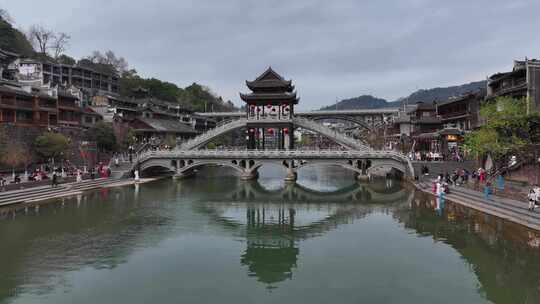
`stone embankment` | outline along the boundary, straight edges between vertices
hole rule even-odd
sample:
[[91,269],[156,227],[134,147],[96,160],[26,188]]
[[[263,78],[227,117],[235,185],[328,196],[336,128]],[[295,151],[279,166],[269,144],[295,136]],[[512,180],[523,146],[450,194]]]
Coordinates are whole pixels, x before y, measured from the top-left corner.
[[[57,187],[53,188],[49,185],[45,186],[41,186],[20,190],[0,192],[0,207],[3,207],[17,204],[32,203],[45,200],[80,194],[85,191],[109,187],[114,187],[128,185],[136,182],[133,180],[123,180],[103,178],[92,180],[87,180],[77,183],[70,183],[62,184]],[[142,179],[138,182],[142,183],[150,181],[155,179]]]
[[[450,193],[444,195],[444,199],[448,200],[479,211],[520,224],[527,227],[540,231],[540,208],[532,212],[528,210],[528,202],[514,200],[496,196],[492,196],[486,200],[483,193],[462,187],[454,186],[450,186]],[[436,197],[432,190],[432,182],[423,181],[415,184],[418,189],[424,192],[431,194]]]

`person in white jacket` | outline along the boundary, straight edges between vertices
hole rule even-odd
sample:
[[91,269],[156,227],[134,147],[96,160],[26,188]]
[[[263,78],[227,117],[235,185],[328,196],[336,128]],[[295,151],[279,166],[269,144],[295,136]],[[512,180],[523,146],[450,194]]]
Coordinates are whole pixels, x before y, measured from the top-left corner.
[[535,208],[538,204],[539,206],[540,200],[540,187],[539,185],[535,185],[534,190],[535,194],[535,198],[534,200]]
[[530,211],[534,211],[535,206],[537,197],[535,190],[536,189],[531,188],[528,194],[529,205],[528,210]]

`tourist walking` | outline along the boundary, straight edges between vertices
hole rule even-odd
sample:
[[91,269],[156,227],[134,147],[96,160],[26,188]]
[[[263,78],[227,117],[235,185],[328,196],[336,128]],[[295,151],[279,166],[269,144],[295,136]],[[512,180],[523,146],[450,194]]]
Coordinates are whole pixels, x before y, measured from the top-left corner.
[[76,172],[76,181],[77,183],[82,182],[82,175],[80,169],[77,169]]
[[530,211],[534,211],[537,199],[536,193],[534,189],[532,188],[531,188],[528,194],[529,205],[528,210]]
[[536,208],[540,202],[540,187],[537,183],[533,189],[535,194],[534,199],[534,204]]
[[489,182],[484,185],[484,196],[486,200],[490,200],[491,190],[490,188],[491,184],[491,182],[490,184]]
[[57,170],[54,170],[52,176],[52,180],[51,184],[52,188],[53,188],[57,187],[58,181],[58,175],[56,171]]
[[5,191],[6,180],[3,175],[4,174],[0,174],[0,191]]

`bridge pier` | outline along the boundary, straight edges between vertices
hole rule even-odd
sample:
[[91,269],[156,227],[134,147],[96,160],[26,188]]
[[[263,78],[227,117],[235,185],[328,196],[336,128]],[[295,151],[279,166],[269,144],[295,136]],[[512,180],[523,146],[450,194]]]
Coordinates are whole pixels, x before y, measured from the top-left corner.
[[182,172],[180,171],[176,171],[174,175],[171,177],[176,180],[188,178],[195,176],[195,172],[193,171],[186,171]]
[[257,180],[259,176],[258,171],[245,171],[240,174],[240,179],[244,181]]
[[287,174],[285,178],[285,182],[289,182],[293,183],[297,181],[297,172],[293,171],[295,170],[291,168],[287,168]]
[[370,180],[370,178],[368,174],[362,174],[358,173],[357,175],[356,173],[356,180],[362,182],[369,182]]

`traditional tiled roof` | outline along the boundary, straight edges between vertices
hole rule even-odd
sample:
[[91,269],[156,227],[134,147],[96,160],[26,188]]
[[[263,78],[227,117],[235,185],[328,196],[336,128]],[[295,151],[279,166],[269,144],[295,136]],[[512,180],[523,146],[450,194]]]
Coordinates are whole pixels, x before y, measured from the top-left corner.
[[442,106],[447,105],[465,100],[472,100],[476,98],[481,98],[485,97],[486,93],[485,89],[474,92],[469,92],[457,97],[451,98],[445,101],[437,103],[439,107]]
[[138,120],[149,126],[149,129],[136,129],[136,131],[148,131],[157,132],[176,133],[189,134],[193,134],[198,133],[189,125],[176,120],[155,119],[147,118],[135,118]]
[[86,115],[89,115],[102,117],[102,115],[96,112],[91,108],[90,107],[86,107],[83,109],[83,113]]
[[16,94],[17,95],[30,97],[34,95],[24,90],[18,85],[17,84],[10,81],[1,80],[0,85],[0,92],[12,94]]
[[286,80],[280,75],[276,72],[270,67],[253,81],[246,81],[246,84],[250,90],[251,90],[255,93],[260,92],[267,92],[271,91],[278,92],[294,92],[294,87],[291,80]]
[[78,99],[78,97],[72,94],[68,91],[67,90],[59,89],[58,92],[58,96],[60,96],[73,99]]
[[439,131],[438,133],[441,135],[462,135],[463,133],[460,129],[454,128],[446,128],[444,129]]
[[295,92],[291,93],[264,93],[244,94],[240,93],[240,97],[245,101],[247,101],[254,100],[252,101],[261,100],[265,100],[278,102],[285,101],[289,101],[298,102],[298,100],[297,96]]

